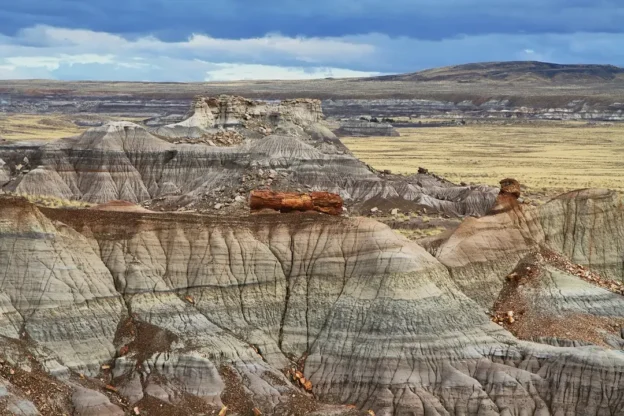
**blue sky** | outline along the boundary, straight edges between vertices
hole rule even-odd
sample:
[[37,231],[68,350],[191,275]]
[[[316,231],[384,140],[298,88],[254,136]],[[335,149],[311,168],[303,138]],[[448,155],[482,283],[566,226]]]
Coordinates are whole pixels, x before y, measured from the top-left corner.
[[162,81],[190,81],[252,79],[297,79],[333,76],[341,77],[410,72],[428,68],[472,62],[510,60],[538,60],[561,63],[598,63],[624,66],[624,0],[313,0],[30,0],[0,0],[0,79],[27,78]]

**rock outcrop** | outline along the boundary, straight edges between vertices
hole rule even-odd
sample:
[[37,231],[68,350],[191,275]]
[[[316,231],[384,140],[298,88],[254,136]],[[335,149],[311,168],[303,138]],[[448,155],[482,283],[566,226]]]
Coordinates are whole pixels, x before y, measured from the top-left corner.
[[[233,218],[182,214],[36,208],[24,199],[0,198],[0,331],[6,340],[29,340],[21,348],[46,371],[70,386],[77,401],[113,414],[156,403],[193,414],[216,412],[225,404],[232,413],[245,414],[256,408],[264,414],[353,414],[370,409],[377,415],[446,414],[485,415],[518,414],[555,414],[588,415],[619,414],[624,407],[623,354],[599,347],[565,348],[519,340],[487,317],[482,298],[469,290],[454,266],[441,262],[422,248],[371,219],[296,214],[262,215]],[[492,227],[505,214],[512,234],[531,231],[513,221],[524,221],[518,211],[465,221],[475,234],[488,232],[473,225],[483,221]],[[480,252],[459,249],[465,266],[493,262],[488,271],[508,272],[494,257],[484,258]],[[594,314],[584,303],[572,299],[583,292],[552,292],[574,309]],[[311,385],[312,394],[288,379],[281,370],[295,367]],[[603,313],[624,311],[622,298],[605,299]],[[2,359],[18,366],[18,356],[6,348]],[[13,386],[10,406],[28,394]],[[90,384],[79,388],[72,385],[81,373]],[[553,221],[546,232],[555,235]]]
[[501,189],[499,194],[507,194],[512,196],[516,198],[516,199],[520,198],[521,194],[521,187],[520,183],[516,180],[511,178],[507,178],[500,181]]
[[606,190],[587,189],[572,192],[559,196],[540,208],[540,222],[544,232],[544,241],[550,248],[565,255],[575,263],[586,266],[599,273],[603,277],[615,280],[624,281],[624,202],[621,196],[616,191]]
[[196,138],[210,137],[222,129],[241,127],[255,127],[260,123],[273,127],[281,121],[290,122],[301,126],[305,126],[320,122],[323,116],[320,101],[308,99],[286,100],[276,103],[272,103],[250,100],[240,97],[222,95],[215,98],[196,97],[185,120],[177,123],[155,128],[151,132],[157,136],[167,139]]

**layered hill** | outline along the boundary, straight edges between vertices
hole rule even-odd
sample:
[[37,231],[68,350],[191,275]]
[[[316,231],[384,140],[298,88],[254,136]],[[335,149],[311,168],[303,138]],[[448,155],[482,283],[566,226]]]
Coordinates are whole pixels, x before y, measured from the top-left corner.
[[[621,415],[624,408],[624,358],[621,352],[624,297],[609,286],[605,288],[536,255],[545,249],[614,279],[622,277],[622,266],[612,256],[623,244],[621,196],[605,191],[584,191],[567,195],[539,208],[502,201],[488,217],[466,220],[454,234],[424,248],[370,219],[295,214],[222,217],[183,214],[37,208],[23,199],[0,197],[0,271],[2,364],[0,380],[7,388],[1,405],[11,413],[21,408],[21,414],[125,414],[136,407],[141,414],[209,414],[227,406],[227,414],[354,415],[358,414],[395,415],[497,415],[518,414]],[[514,308],[516,323],[492,322],[505,307]],[[574,323],[582,319],[600,323],[588,328],[592,334],[576,333]],[[509,275],[524,273],[516,286],[510,287]],[[533,266],[541,273],[529,276]]]
[[[42,145],[24,148],[10,144],[0,146],[0,158],[5,162],[4,171],[9,177],[3,183],[5,190],[34,195],[44,195],[100,204],[112,200],[123,200],[166,209],[199,209],[243,207],[249,191],[259,187],[290,191],[306,189],[339,193],[351,207],[358,207],[373,199],[378,204],[391,204],[425,208],[454,215],[483,215],[494,202],[497,189],[481,186],[457,186],[431,175],[423,174],[408,178],[387,176],[374,171],[353,156],[321,121],[320,102],[313,100],[294,100],[272,105],[231,97],[215,99],[197,99],[187,121],[148,130],[136,124],[125,122],[113,122],[90,129],[78,136]],[[216,145],[217,138],[227,134],[239,137],[236,144]]]

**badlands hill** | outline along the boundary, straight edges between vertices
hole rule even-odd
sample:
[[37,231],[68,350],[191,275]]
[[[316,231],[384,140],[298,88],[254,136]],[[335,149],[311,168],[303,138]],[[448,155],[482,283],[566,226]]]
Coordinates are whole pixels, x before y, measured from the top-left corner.
[[89,129],[81,135],[41,145],[0,144],[1,176],[5,190],[33,195],[45,195],[94,203],[121,200],[167,209],[220,209],[224,212],[245,206],[249,190],[267,187],[282,191],[326,191],[339,193],[352,209],[371,208],[367,203],[423,208],[452,215],[484,215],[494,202],[497,190],[483,186],[458,186],[426,173],[405,178],[376,172],[354,157],[322,121],[323,116],[319,100],[291,100],[272,105],[238,97],[222,96],[215,99],[198,98],[193,104],[187,119],[181,122],[151,129],[127,122],[113,122]]
[[[119,121],[90,129],[82,135],[49,143],[7,143],[0,145],[2,189],[31,197],[45,195],[99,204],[88,209],[43,207],[11,193],[0,198],[0,413],[26,415],[315,415],[356,416],[529,415],[624,416],[624,200],[615,191],[587,189],[564,194],[538,207],[518,200],[519,184],[508,180],[500,190],[481,186],[457,186],[424,171],[410,178],[371,170],[347,151],[324,124],[318,100],[270,103],[225,96],[195,100],[186,120],[151,129]],[[246,198],[250,189],[335,191],[345,198],[349,215],[248,213]],[[455,230],[414,242],[375,220],[351,214],[383,204],[465,218]]]
[[623,415],[624,407],[623,357],[624,292],[621,256],[624,239],[622,200],[615,192],[587,190],[564,195],[538,208],[500,199],[492,215],[467,220],[453,233],[421,247],[371,219],[292,214],[233,217],[182,214],[39,208],[20,198],[0,197],[0,306],[2,408],[10,414],[124,415],[137,411],[147,415],[214,414],[227,406],[227,415],[552,415]]

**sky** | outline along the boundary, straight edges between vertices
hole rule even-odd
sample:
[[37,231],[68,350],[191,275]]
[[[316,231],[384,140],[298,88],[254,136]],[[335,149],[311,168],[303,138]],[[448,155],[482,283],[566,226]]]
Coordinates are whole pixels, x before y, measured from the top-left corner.
[[412,72],[428,68],[485,61],[533,60],[560,63],[591,63],[624,66],[624,0],[214,0],[0,0],[0,79],[32,79],[143,81],[225,81],[255,79],[303,79],[333,77],[353,77]]

